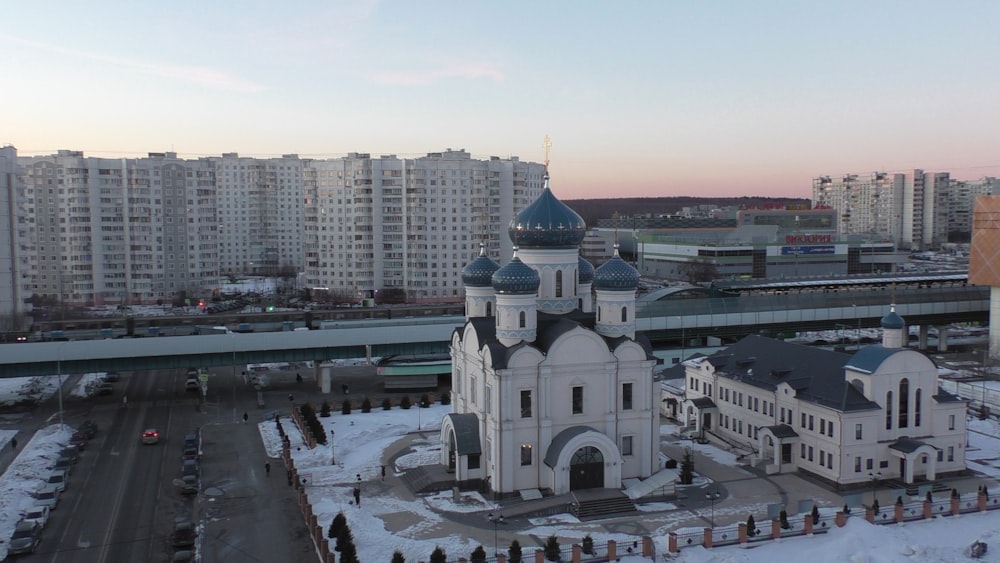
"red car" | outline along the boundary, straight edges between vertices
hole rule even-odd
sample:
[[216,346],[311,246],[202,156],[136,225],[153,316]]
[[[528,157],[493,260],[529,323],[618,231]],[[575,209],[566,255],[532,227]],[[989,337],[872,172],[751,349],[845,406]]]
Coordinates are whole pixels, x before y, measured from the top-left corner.
[[159,432],[155,429],[147,429],[143,432],[141,440],[143,444],[154,444],[158,443],[159,439]]
[[84,450],[87,443],[87,437],[85,432],[77,431],[71,436],[70,441],[70,445],[75,447],[80,451]]

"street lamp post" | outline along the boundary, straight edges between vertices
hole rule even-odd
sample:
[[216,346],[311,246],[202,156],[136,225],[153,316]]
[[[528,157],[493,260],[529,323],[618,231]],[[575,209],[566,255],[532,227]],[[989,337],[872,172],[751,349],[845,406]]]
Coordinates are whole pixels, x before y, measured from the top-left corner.
[[335,432],[332,428],[330,431],[330,436],[331,458],[331,465],[336,465],[335,458],[335,448],[334,444]]
[[714,505],[717,500],[721,497],[721,493],[718,491],[711,492],[705,492],[705,498],[710,501],[711,505],[711,514],[710,525],[713,530],[714,528]]
[[878,482],[881,478],[881,472],[877,472],[875,473],[870,473],[868,474],[872,484],[872,504],[873,508],[877,501],[876,496],[876,490]]
[[857,311],[857,305],[852,303],[852,308],[856,321],[857,328],[856,341],[856,349],[860,351],[860,318]]
[[495,549],[494,556],[497,557],[499,556],[498,534],[498,526],[504,523],[504,518],[502,513],[498,512],[495,514],[491,512],[488,514],[488,518],[493,525],[494,529],[494,543]]

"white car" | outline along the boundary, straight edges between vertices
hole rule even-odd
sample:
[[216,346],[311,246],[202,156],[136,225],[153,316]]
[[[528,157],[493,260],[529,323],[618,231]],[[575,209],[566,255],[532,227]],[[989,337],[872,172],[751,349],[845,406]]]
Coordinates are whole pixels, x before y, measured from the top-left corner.
[[46,484],[54,487],[61,493],[65,491],[67,485],[68,475],[68,471],[57,469],[51,472],[46,480]]
[[46,524],[50,514],[50,510],[48,506],[36,505],[27,510],[24,514],[22,519],[26,521],[33,521],[43,528]]
[[60,490],[50,485],[42,485],[34,494],[36,506],[43,506],[47,507],[51,510],[54,510],[59,500],[60,494]]

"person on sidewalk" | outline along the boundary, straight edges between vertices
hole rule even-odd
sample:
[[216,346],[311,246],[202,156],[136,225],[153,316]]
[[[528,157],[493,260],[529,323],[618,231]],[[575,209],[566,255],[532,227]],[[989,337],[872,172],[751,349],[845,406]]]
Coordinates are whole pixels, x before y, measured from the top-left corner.
[[270,465],[269,461],[265,461],[265,468],[266,476],[270,477],[269,476],[270,472]]
[[245,412],[243,414],[243,422],[245,425],[248,421],[248,414],[249,413]]
[[10,442],[12,449],[12,450],[16,451],[18,442],[16,438],[12,437]]
[[386,473],[386,467],[383,463],[383,465],[381,465],[381,477],[383,482],[385,481]]
[[354,489],[354,493],[355,503],[358,508],[360,508],[360,499],[361,491],[360,486],[356,486]]

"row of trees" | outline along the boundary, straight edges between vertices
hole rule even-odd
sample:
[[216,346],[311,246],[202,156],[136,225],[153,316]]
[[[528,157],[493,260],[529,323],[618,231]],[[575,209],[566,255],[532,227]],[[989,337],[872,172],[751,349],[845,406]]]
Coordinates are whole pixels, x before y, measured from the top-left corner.
[[[321,406],[320,417],[329,417],[332,411],[332,407],[329,401],[324,400]],[[373,407],[372,401],[368,397],[364,397],[360,406],[362,413],[370,413]],[[401,398],[399,405],[401,409],[408,410],[414,405],[408,394]],[[428,394],[422,394],[417,405],[421,408],[428,408],[431,403],[430,398]],[[341,405],[341,413],[346,415],[351,413],[353,408],[350,400],[345,400]],[[381,403],[382,410],[389,411],[392,407],[391,398],[385,397]],[[440,398],[441,405],[450,405],[450,395],[447,393],[443,393]]]

